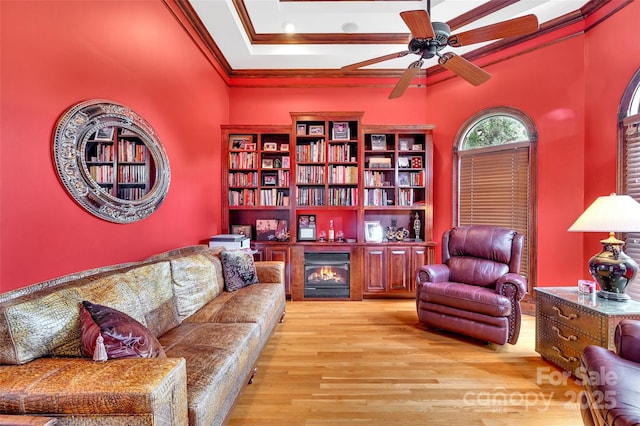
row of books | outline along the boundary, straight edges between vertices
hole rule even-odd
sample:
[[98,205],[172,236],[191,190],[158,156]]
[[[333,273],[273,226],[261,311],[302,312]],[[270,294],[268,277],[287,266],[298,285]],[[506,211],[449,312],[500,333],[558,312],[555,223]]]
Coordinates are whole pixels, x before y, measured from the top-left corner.
[[229,165],[230,169],[253,169],[257,168],[258,162],[258,157],[256,152],[234,152],[229,154]]
[[[275,177],[277,176],[277,185],[280,186],[289,186],[290,182],[290,172],[287,170],[278,170],[277,175],[271,175]],[[270,176],[265,174],[265,178],[266,180],[266,176]],[[265,182],[264,182],[265,185],[269,183]]]
[[387,179],[386,174],[389,172],[379,171],[372,171],[366,170],[364,174],[364,182],[365,186],[374,186],[378,187],[383,186],[389,186],[390,182],[390,179]]
[[114,159],[114,150],[112,144],[104,145],[106,144],[97,144],[91,149],[86,152],[92,151],[86,161],[93,162],[112,162]]
[[364,196],[365,194],[364,205],[367,206],[387,206],[393,204],[393,189],[386,189],[377,188],[373,189],[365,189]]
[[296,197],[296,201],[298,206],[325,206],[325,192],[324,188],[297,188]]
[[229,186],[236,187],[258,187],[258,172],[230,172],[228,176]]
[[136,187],[125,187],[118,189],[118,198],[128,200],[136,200],[141,198],[146,195],[146,191],[144,188]]
[[321,140],[310,142],[309,144],[299,145],[296,146],[296,161],[301,162],[324,162],[326,158],[326,145],[324,139],[319,139]]
[[356,206],[358,203],[358,193],[356,188],[330,188],[328,192],[328,205],[333,206]]
[[357,157],[356,146],[348,143],[342,144],[330,144],[328,152],[328,158],[329,162],[350,162],[357,163]]
[[142,183],[146,182],[147,178],[147,168],[143,165],[126,165],[118,167],[118,182],[129,183]]
[[325,170],[324,166],[318,166],[298,165],[296,179],[298,184],[323,184],[325,181]]
[[237,190],[233,189],[229,191],[229,206],[256,206],[256,194],[257,190],[253,189],[241,189]]
[[110,184],[114,182],[114,170],[112,166],[108,165],[100,165],[98,166],[89,166],[89,172],[93,180],[98,183],[108,183]]
[[354,166],[330,166],[329,171],[329,183],[340,184],[357,184],[358,180],[358,168]]
[[274,189],[262,189],[260,192],[260,205],[265,206],[288,206],[290,201],[289,202],[289,197],[287,192],[273,188]]
[[424,177],[424,171],[420,171],[418,172],[402,172],[398,174],[398,186],[424,186],[425,182]]
[[145,145],[140,143],[133,142],[128,140],[120,139],[118,146],[118,155],[119,161],[128,162],[145,162],[147,155],[147,149]]
[[401,206],[413,206],[414,204],[414,190],[412,189],[401,189],[399,190],[398,199],[398,205]]

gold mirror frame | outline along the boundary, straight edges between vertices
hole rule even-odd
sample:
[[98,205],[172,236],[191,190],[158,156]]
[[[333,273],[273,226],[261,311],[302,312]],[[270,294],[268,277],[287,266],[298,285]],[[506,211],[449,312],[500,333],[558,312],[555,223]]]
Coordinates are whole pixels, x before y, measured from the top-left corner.
[[[116,223],[132,223],[145,218],[154,212],[163,201],[168,192],[170,181],[170,169],[167,156],[161,143],[151,126],[140,116],[128,107],[104,99],[96,99],[82,102],[70,107],[58,121],[53,139],[53,156],[58,176],[73,199],[82,207],[99,218]],[[97,142],[99,132],[112,129],[116,132],[115,144],[120,132],[136,139],[138,144],[146,146],[145,159],[146,188],[138,195],[132,196],[128,199],[118,197],[113,190],[106,188],[105,182],[99,182],[92,177],[87,158],[88,145]],[[118,166],[116,162],[112,169],[114,183],[110,186],[117,185]],[[111,155],[119,155],[114,144]]]

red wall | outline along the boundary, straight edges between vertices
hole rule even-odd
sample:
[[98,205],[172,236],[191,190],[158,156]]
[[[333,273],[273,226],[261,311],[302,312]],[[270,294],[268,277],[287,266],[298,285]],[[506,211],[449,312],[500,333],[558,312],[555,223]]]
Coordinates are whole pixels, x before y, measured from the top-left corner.
[[[584,186],[584,208],[588,206],[599,196],[616,192],[616,155],[618,146],[617,118],[623,94],[631,79],[640,66],[640,45],[637,41],[638,37],[638,24],[640,16],[640,2],[634,0],[620,12],[610,17],[587,34],[587,43],[585,49],[586,98],[585,107],[585,163]],[[591,256],[601,250],[600,240],[607,236],[600,234],[584,234],[584,263]],[[598,15],[590,18],[591,23],[602,17]]]
[[[616,191],[616,117],[621,94],[640,64],[640,45],[631,42],[620,45],[620,40],[635,40],[640,3],[635,1],[588,32],[485,67],[494,77],[483,86],[473,87],[459,79],[430,78],[427,88],[411,88],[401,99],[387,100],[389,88],[349,87],[297,88],[227,87],[161,2],[62,2],[0,2],[2,70],[0,168],[0,292],[84,268],[138,259],[163,250],[197,242],[220,230],[220,124],[291,124],[290,111],[364,111],[364,124],[435,124],[434,191],[435,237],[452,225],[452,149],[456,132],[466,119],[484,108],[503,105],[518,108],[533,118],[538,130],[538,286],[571,285],[586,275],[586,261],[598,248],[598,237],[567,233],[567,228],[596,196]],[[151,122],[163,141],[171,163],[172,177],[169,195],[158,211],[147,219],[131,225],[114,225],[91,216],[73,202],[57,179],[51,158],[51,133],[60,114],[72,104],[90,98],[108,98],[131,107]],[[595,23],[599,15],[584,24]]]
[[[5,291],[82,269],[144,258],[161,251],[198,242],[220,231],[220,124],[228,122],[228,88],[161,1],[62,1],[1,1],[1,67],[0,223],[0,291]],[[128,106],[141,115],[154,127],[168,154],[172,172],[169,194],[156,213],[134,224],[114,224],[94,217],[76,204],[58,181],[51,155],[51,136],[59,116],[72,104],[91,98],[106,98]]]

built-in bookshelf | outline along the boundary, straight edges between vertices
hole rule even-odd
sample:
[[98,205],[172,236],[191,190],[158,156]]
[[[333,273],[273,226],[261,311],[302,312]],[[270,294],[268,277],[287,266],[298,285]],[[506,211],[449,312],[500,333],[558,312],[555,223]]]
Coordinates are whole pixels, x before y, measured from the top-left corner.
[[[363,162],[364,180],[363,190],[364,194],[364,222],[379,221],[384,229],[399,228],[408,230],[409,234],[405,241],[432,241],[432,140],[431,135],[433,126],[402,125],[396,126],[370,125],[363,128],[364,150]],[[416,225],[415,219],[419,220],[419,229]]]
[[[290,222],[291,196],[291,143],[289,126],[223,126],[222,138],[228,163],[225,169],[226,182],[223,187],[226,192],[225,196],[223,221],[226,232],[243,229],[253,241],[264,238],[264,242],[289,242],[288,229]],[[274,227],[274,233],[262,232],[258,225]],[[276,229],[281,229],[276,239]]]
[[[222,126],[224,157],[228,162],[223,174],[223,229],[227,232],[241,232],[250,236],[258,257],[265,260],[283,260],[287,262],[287,293],[300,297],[300,289],[292,288],[292,265],[302,264],[301,256],[307,249],[338,250],[358,247],[358,261],[363,264],[353,266],[362,273],[367,286],[363,290],[365,295],[395,293],[407,295],[415,289],[413,269],[434,259],[432,203],[432,125],[362,125],[362,112],[319,112],[315,113],[291,113],[292,124],[288,126]],[[330,223],[337,238],[331,243],[327,237]],[[303,223],[313,219],[312,229],[303,228]],[[368,231],[376,227],[375,239]]]
[[85,161],[90,176],[103,190],[111,195],[120,199],[133,201],[144,197],[153,185],[153,167],[149,157],[148,149],[143,141],[137,133],[132,132],[125,128],[115,127],[106,127],[93,134],[87,142],[85,153]]

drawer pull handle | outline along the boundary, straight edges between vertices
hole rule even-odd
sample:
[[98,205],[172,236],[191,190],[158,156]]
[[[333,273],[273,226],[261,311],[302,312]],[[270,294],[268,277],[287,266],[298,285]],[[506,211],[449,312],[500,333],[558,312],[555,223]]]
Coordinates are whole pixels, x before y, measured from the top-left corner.
[[573,313],[568,315],[568,316],[563,314],[560,308],[553,306],[553,310],[555,310],[556,311],[558,316],[564,319],[569,320],[577,319],[578,315]]
[[579,360],[575,357],[571,356],[572,357],[567,357],[562,353],[561,349],[555,346],[551,347],[558,353],[558,356],[566,362],[572,362],[570,363],[576,362]]
[[574,335],[564,336],[556,326],[553,326],[552,329],[556,333],[558,337],[565,341],[574,341],[578,340],[578,337]]

